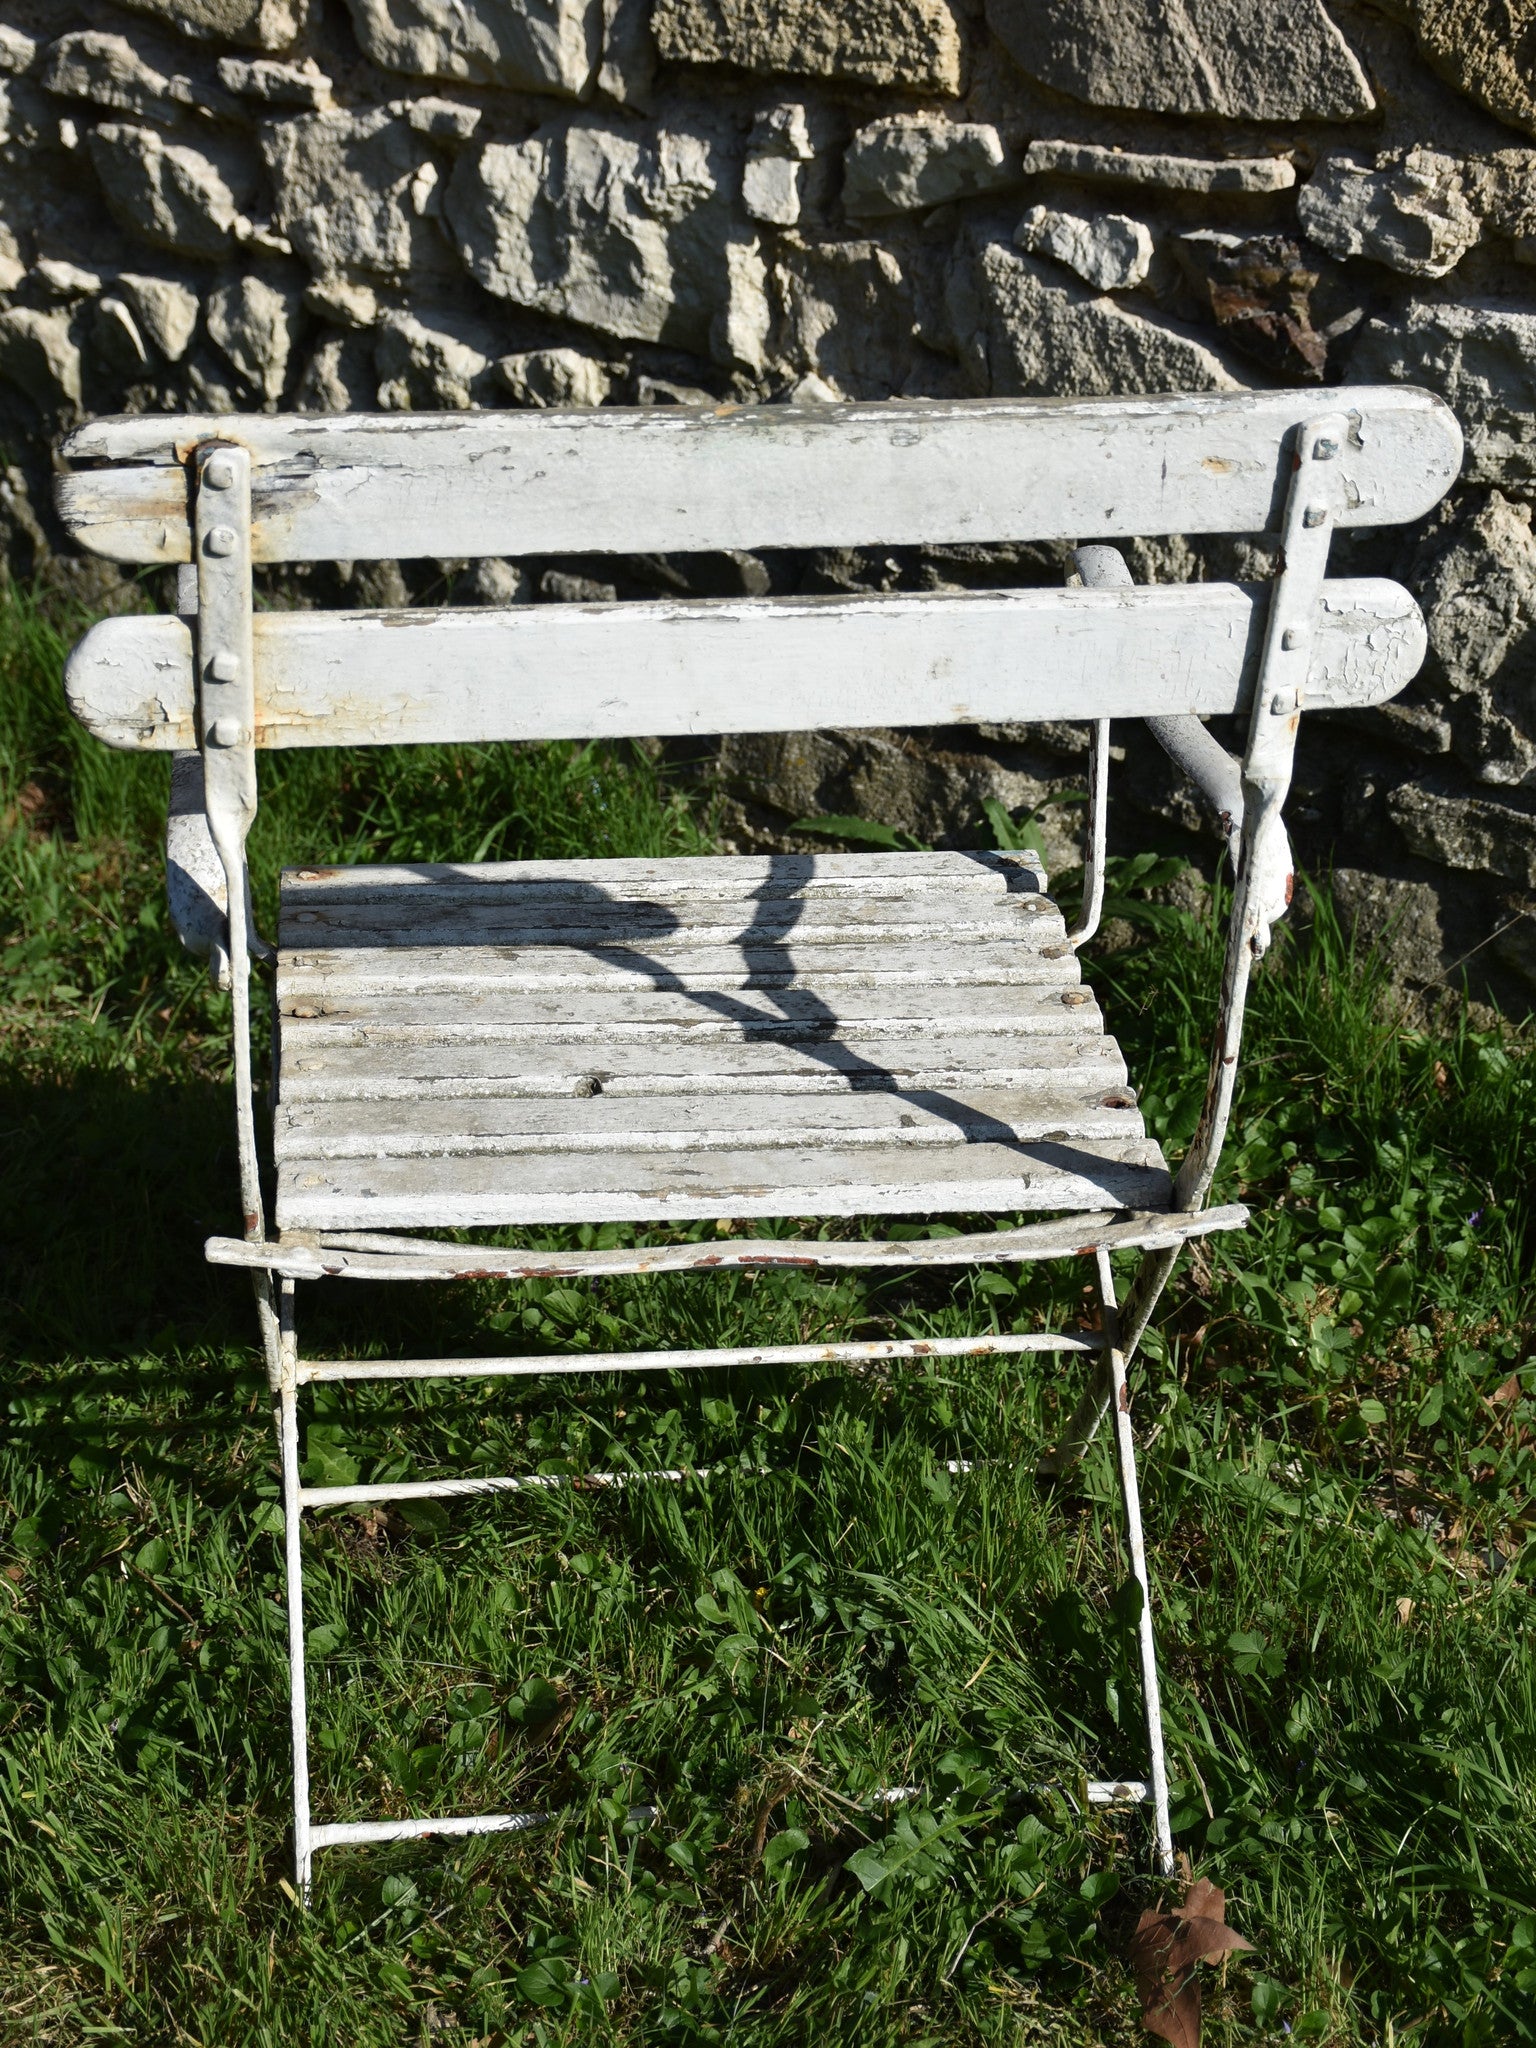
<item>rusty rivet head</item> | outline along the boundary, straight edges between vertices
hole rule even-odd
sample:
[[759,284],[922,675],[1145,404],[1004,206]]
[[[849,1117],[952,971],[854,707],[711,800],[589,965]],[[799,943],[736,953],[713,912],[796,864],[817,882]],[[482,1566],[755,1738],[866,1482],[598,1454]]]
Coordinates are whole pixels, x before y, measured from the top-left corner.
[[1086,1004],[1089,999],[1088,991],[1081,988],[1070,988],[1062,992],[1061,1000],[1063,1004],[1073,1008]]
[[1322,435],[1314,442],[1312,452],[1314,460],[1327,461],[1336,458],[1339,452],[1339,442],[1330,436]]
[[228,490],[234,486],[236,479],[235,466],[226,455],[214,455],[204,465],[202,476],[204,483],[215,490]]
[[214,654],[208,665],[208,674],[215,681],[228,684],[237,681],[240,673],[240,664],[237,655],[231,651],[222,650]]
[[205,551],[208,555],[216,557],[227,557],[234,552],[236,545],[236,534],[231,527],[220,525],[210,529],[205,538]]

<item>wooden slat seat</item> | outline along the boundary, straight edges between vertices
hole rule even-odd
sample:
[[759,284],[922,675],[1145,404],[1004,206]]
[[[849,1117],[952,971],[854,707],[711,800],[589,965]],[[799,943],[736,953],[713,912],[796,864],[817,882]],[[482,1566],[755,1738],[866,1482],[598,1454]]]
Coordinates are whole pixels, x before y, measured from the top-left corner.
[[1036,865],[1028,856],[958,852],[292,870],[283,879],[278,977],[281,1023],[277,1219],[284,1232],[701,1217],[1166,1208],[1171,1182]]

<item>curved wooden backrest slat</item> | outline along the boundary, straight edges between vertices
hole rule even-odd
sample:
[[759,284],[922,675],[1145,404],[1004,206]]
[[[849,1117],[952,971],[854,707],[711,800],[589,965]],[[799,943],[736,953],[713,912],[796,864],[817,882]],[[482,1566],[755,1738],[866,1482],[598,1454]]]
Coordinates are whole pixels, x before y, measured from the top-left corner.
[[1463,441],[1455,417],[1438,397],[1404,385],[1339,389],[1071,401],[1002,399],[867,404],[357,415],[136,416],[95,420],[71,434],[62,452],[81,468],[57,480],[61,518],[81,546],[127,563],[172,563],[190,559],[187,466],[192,449],[212,438],[240,442],[253,456],[253,559],[285,561],[1057,540],[1273,530],[1288,481],[1291,430],[1323,409],[1345,412],[1352,425],[1338,457],[1345,480],[1343,526],[1411,521],[1434,505],[1459,473]]
[[[825,598],[540,605],[495,609],[257,613],[254,623],[258,747],[556,739],[1239,712],[1250,701],[1265,624],[1267,585],[1209,584]],[[119,616],[95,625],[71,655],[65,681],[72,710],[99,739],[122,749],[181,749],[196,746],[192,634],[175,616]],[[1416,672],[1425,648],[1424,622],[1410,594],[1390,581],[1363,578],[1326,584],[1306,707],[1362,706],[1389,698]]]

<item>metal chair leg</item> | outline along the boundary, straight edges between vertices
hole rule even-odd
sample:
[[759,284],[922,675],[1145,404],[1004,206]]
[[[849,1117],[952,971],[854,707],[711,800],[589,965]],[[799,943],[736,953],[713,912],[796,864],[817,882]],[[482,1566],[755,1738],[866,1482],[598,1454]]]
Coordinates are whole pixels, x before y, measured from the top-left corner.
[[1138,1634],[1149,1751],[1149,1759],[1157,1859],[1162,1874],[1171,1875],[1174,1869],[1159,1686],[1128,1387],[1125,1355],[1119,1347],[1118,1310],[1108,1254],[1101,1252],[1096,1255],[1108,1350],[1104,1354],[1108,1367],[1120,1486],[1125,1515],[1132,1573],[1142,1592]]
[[301,1535],[302,1531],[297,1408],[297,1343],[294,1325],[294,1282],[283,1281],[279,1305],[281,1365],[277,1395],[284,1520],[284,1544],[293,1770],[294,1850],[296,1883],[302,1904],[309,1903],[312,1869]]
[[[1107,1347],[1096,1360],[1087,1386],[1074,1409],[1059,1443],[1039,1460],[1037,1471],[1042,1480],[1060,1478],[1079,1463],[1110,1407],[1113,1391],[1110,1355]],[[1118,1315],[1123,1362],[1128,1367],[1175,1266],[1181,1246],[1145,1253],[1138,1274],[1127,1296],[1123,1314]]]

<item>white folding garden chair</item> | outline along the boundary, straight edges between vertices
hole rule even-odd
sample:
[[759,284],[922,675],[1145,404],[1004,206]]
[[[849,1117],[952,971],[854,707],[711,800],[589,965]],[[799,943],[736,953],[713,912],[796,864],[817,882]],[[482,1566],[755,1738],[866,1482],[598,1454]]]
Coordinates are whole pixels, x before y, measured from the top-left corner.
[[[73,710],[108,745],[176,755],[169,857],[177,922],[231,989],[243,1235],[209,1240],[209,1259],[252,1269],[282,1447],[298,1881],[322,1845],[525,1827],[516,1813],[317,1825],[309,1809],[300,1527],[304,1511],[330,1505],[518,1490],[518,1476],[324,1487],[300,1483],[298,1397],[314,1381],[567,1373],[1046,1351],[1094,1354],[1091,1379],[1054,1464],[1076,1457],[1109,1409],[1140,1606],[1148,1775],[1096,1793],[1149,1801],[1160,1868],[1172,1861],[1152,1622],[1125,1370],[1183,1242],[1245,1222],[1243,1209],[1205,1207],[1232,1104],[1247,981],[1290,892],[1282,814],[1302,711],[1380,703],[1416,672],[1425,634],[1411,596],[1387,580],[1324,580],[1332,532],[1422,516],[1459,472],[1459,428],[1434,396],[1393,387],[1072,403],[1023,401],[328,417],[134,417],[96,421],[70,436],[58,504],[78,542],[124,563],[183,563],[179,616],[116,616],[88,632],[67,666]],[[261,748],[589,738],[1040,720],[1090,721],[1094,736],[1083,917],[1069,932],[1031,855],[969,851],[301,869],[283,875],[278,939],[274,1226],[258,1160],[248,961],[274,955],[253,932],[245,860]],[[783,1265],[908,1268],[1074,1256],[1093,1260],[1103,1331],[731,1350],[352,1363],[301,1357],[293,1303],[299,1281],[667,1272]],[[1205,1111],[1176,1177],[1149,1136],[1076,954],[1100,914],[1110,719],[1145,719],[1207,795],[1239,853]],[[349,559],[1084,539],[1077,586],[1062,589],[368,612],[254,611],[253,564]],[[934,1240],[737,1238],[612,1250],[529,1253],[407,1233],[616,1220],[886,1216],[940,1212],[1038,1219]],[[1271,585],[1132,586],[1113,540],[1173,533],[1278,535],[1280,568]],[[1241,762],[1217,747],[1201,718],[1238,712],[1248,721]],[[1129,1299],[1117,1305],[1109,1256],[1134,1247],[1145,1255]]]

